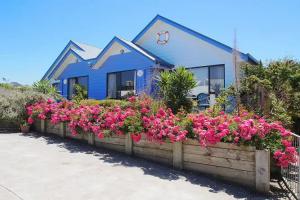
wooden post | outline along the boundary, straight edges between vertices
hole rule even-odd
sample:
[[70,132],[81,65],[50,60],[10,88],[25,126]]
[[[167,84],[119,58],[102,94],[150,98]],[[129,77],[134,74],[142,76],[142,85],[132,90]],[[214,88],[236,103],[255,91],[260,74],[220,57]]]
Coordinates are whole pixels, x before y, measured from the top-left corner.
[[130,134],[129,133],[125,135],[125,153],[128,155],[132,155],[133,149],[133,142]]
[[270,188],[270,152],[266,150],[256,150],[255,156],[256,174],[256,190],[260,192],[267,193],[269,192]]
[[62,138],[66,137],[66,127],[64,122],[62,122],[58,125],[60,125],[59,130],[59,134]]
[[46,121],[45,120],[41,120],[41,124],[40,122],[41,128],[41,133],[45,133],[46,131]]
[[93,133],[88,133],[88,144],[93,145],[95,145],[95,134]]
[[176,142],[174,143],[173,144],[173,167],[177,169],[183,169],[183,146],[182,142]]

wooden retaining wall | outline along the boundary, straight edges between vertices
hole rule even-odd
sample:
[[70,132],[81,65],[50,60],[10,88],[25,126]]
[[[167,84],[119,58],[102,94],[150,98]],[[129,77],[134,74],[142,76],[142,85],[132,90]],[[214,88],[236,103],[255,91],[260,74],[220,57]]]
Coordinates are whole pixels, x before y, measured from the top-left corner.
[[200,172],[212,174],[219,177],[226,179],[232,180],[241,184],[251,186],[255,186],[255,153],[256,149],[253,147],[241,147],[231,144],[223,143],[219,143],[215,145],[206,147],[200,147],[198,141],[192,140],[188,140],[183,143],[183,168],[186,169]]
[[95,146],[101,147],[105,148],[110,149],[121,152],[125,152],[125,136],[123,135],[118,136],[114,135],[114,136],[108,138],[104,138],[100,139],[97,137],[95,137]]
[[255,147],[249,146],[238,146],[233,144],[223,143],[219,143],[215,145],[209,145],[206,147],[201,147],[198,141],[189,139],[183,142],[171,143],[165,142],[167,143],[160,144],[148,141],[144,137],[137,143],[134,144],[129,134],[100,139],[91,133],[87,133],[72,135],[68,127],[63,123],[53,125],[48,121],[41,120],[36,122],[35,125],[37,131],[56,134],[62,137],[66,137],[79,140],[83,140],[88,143],[95,146],[110,149],[150,160],[171,166],[175,168],[204,173],[254,188],[258,191],[263,192],[268,192],[270,187],[270,152],[263,150],[256,150]]
[[148,141],[144,138],[143,138],[137,143],[133,143],[133,145],[132,154],[138,157],[146,158],[147,159],[172,166],[173,162],[173,151],[172,153],[173,146],[171,143],[167,143],[161,144]]

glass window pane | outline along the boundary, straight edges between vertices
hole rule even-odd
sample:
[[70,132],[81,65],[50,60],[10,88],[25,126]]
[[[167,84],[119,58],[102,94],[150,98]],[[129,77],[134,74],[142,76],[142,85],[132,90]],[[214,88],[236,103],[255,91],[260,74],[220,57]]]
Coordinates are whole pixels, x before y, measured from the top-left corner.
[[120,98],[124,96],[128,95],[132,93],[133,94],[135,93],[134,88],[135,90],[135,72],[134,70],[132,71],[118,72],[114,73],[110,73],[108,74],[107,91],[107,97],[110,98]]
[[60,84],[58,83],[53,83],[52,86],[57,90],[55,91],[60,92]]
[[68,99],[72,99],[73,95],[75,91],[74,90],[74,86],[76,83],[76,78],[72,78],[68,80]]
[[88,77],[86,76],[84,77],[78,77],[78,84],[86,88],[87,90],[88,88]]
[[117,77],[115,73],[111,73],[113,74],[108,74],[108,78],[107,93],[108,91],[107,97],[110,98],[117,98],[117,83],[116,81]]
[[216,97],[220,92],[223,87],[224,89],[224,65],[219,65],[221,66],[211,66],[210,69],[210,92],[216,94]]
[[134,79],[135,71],[127,71],[125,72],[121,72],[121,90],[133,90],[134,88]]
[[190,69],[192,73],[193,73],[195,78],[197,82],[197,86],[192,90],[192,94],[195,98],[196,97],[200,94],[208,94],[209,83],[208,78],[208,67],[202,67],[200,68],[196,68]]

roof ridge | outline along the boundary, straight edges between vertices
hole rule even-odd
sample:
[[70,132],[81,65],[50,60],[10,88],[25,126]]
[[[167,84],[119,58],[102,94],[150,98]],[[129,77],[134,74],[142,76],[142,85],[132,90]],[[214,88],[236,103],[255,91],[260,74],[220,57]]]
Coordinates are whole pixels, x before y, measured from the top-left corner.
[[96,48],[100,50],[102,50],[102,48],[98,47],[97,46],[82,42],[78,42],[78,41],[71,40],[72,42],[80,46],[81,45],[90,46],[88,47]]

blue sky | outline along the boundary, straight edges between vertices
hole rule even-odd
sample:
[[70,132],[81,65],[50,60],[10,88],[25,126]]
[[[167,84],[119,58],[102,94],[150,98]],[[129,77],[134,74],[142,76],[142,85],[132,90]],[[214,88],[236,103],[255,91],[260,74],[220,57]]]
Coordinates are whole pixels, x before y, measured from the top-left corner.
[[10,0],[0,2],[0,78],[5,77],[12,81],[17,81],[24,84],[30,84],[40,79],[70,39],[94,45],[102,48],[116,35],[130,40],[144,28],[148,22],[158,14],[168,18],[230,46],[233,42],[234,29],[237,29],[237,38],[238,48],[243,52],[248,52],[258,59],[265,61],[278,58],[291,57],[300,60],[300,0],[242,0],[209,0],[205,1],[201,0],[137,0],[133,1],[127,0],[53,0],[49,1],[31,0]]

